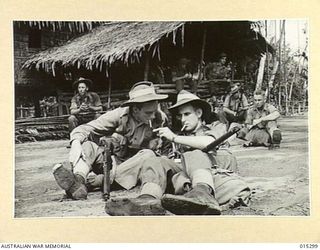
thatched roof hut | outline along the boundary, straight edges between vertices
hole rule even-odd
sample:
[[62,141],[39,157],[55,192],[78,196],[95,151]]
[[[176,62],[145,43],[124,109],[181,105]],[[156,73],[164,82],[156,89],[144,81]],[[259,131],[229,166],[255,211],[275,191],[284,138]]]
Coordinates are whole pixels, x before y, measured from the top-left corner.
[[[195,46],[201,46],[202,31],[206,24],[208,31],[207,41],[207,46],[216,45],[216,40],[217,23],[224,26],[218,32],[226,32],[226,26],[228,31],[248,43],[260,47],[254,51],[252,47],[246,52],[264,53],[268,45],[263,37],[257,32],[250,28],[252,22],[244,21],[238,21],[238,26],[234,26],[233,22],[112,22],[100,23],[101,25],[91,30],[87,33],[71,40],[62,46],[50,48],[35,55],[25,62],[24,67],[29,68],[44,69],[48,72],[53,72],[57,66],[75,66],[78,68],[83,67],[90,70],[94,69],[107,70],[115,61],[120,61],[126,64],[141,61],[142,56],[145,51],[151,52],[152,57],[160,58],[160,39],[170,37],[171,44],[175,45],[178,41],[180,46],[184,47],[185,29],[192,32],[191,36],[187,34],[187,38],[201,37],[199,41],[191,45],[191,50]],[[224,37],[230,37],[229,33]],[[197,48],[197,52],[202,49]],[[269,47],[269,52],[273,49]]]
[[[69,41],[65,45],[58,47],[54,47],[39,53],[35,55],[25,62],[24,68],[43,68],[47,71],[54,70],[56,63],[65,66],[75,65],[79,68],[83,66],[88,69],[97,68],[102,68],[103,64],[112,65],[114,62],[119,60],[126,64],[130,62],[138,61],[147,45],[154,55],[159,52],[159,46],[152,46],[163,37],[171,33],[175,33],[179,28],[183,26],[184,22],[113,22],[111,23],[105,23],[98,27],[92,30],[86,34]],[[173,41],[175,44],[175,37]]]

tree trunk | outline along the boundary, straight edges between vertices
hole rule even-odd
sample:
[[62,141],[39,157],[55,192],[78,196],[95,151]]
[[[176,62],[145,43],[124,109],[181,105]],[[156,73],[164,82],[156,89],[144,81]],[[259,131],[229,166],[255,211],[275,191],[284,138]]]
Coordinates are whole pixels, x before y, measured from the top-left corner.
[[268,93],[267,91],[266,96],[269,96],[270,93],[272,88],[273,88],[273,84],[277,70],[278,70],[279,62],[275,56],[274,60],[273,64],[274,64],[273,68],[268,84],[268,89],[267,87]]
[[255,90],[261,89],[262,87],[263,78],[265,65],[266,57],[266,55],[265,55],[261,57],[259,67],[258,73],[256,86]]

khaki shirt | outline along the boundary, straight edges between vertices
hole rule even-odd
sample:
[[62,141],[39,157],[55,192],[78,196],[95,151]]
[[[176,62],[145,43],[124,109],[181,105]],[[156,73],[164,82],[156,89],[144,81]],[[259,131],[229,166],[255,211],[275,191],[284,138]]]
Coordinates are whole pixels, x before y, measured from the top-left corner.
[[121,135],[126,139],[127,146],[131,148],[138,149],[148,148],[150,140],[157,138],[152,131],[154,129],[163,126],[166,120],[164,113],[156,112],[155,118],[152,122],[152,129],[149,124],[140,123],[133,118],[129,111],[129,107],[119,108],[109,111],[101,116],[97,119],[83,125],[81,125],[74,129],[71,133],[71,141],[76,140],[74,139],[80,140],[81,143],[87,140],[96,141],[95,139],[104,136],[110,136],[114,133]]
[[[177,67],[173,67],[172,72],[172,80],[173,82],[173,78],[177,77],[181,77],[188,73],[191,74],[192,74],[191,72],[186,69],[184,69]],[[192,79],[190,79],[184,78],[186,79],[182,79],[174,81],[176,84],[176,82],[180,82],[187,83],[192,82]]]
[[244,108],[244,109],[248,107],[249,106],[248,101],[245,95],[243,93],[241,98],[235,98],[234,95],[232,95],[228,94],[225,99],[223,106],[224,107],[236,112],[239,111],[240,108]]
[[[194,131],[189,133],[185,133],[184,135],[189,136],[210,136],[216,139],[220,137],[221,136],[221,132],[220,129],[213,129],[215,128],[214,126],[211,130],[209,127],[205,125],[201,125],[198,129]],[[193,148],[183,145],[180,144],[179,147],[180,152],[184,152],[192,150],[194,150]]]
[[218,62],[211,62],[213,63],[209,63],[205,68],[205,76],[207,80],[218,79],[230,79],[231,77],[231,67],[228,65],[223,65],[222,63]]
[[[272,105],[267,103],[266,102],[261,110],[260,110],[255,106],[249,109],[247,115],[247,117],[245,123],[248,124],[252,124],[253,122],[253,120],[258,119],[262,117],[264,117],[274,112],[279,111]],[[257,127],[262,128],[266,128],[267,123],[269,123],[266,121],[264,121],[258,124],[257,123]]]
[[[80,108],[81,104],[85,104],[96,107],[102,106],[102,104],[100,98],[98,94],[94,92],[87,92],[83,97],[78,94],[77,94],[72,98],[71,103],[70,110],[76,109]],[[89,112],[85,112],[83,113],[87,113]]]

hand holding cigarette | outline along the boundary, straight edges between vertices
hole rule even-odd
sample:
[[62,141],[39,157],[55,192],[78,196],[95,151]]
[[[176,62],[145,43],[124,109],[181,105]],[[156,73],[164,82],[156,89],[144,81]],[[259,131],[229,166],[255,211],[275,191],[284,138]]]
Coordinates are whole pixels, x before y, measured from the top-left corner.
[[175,135],[168,127],[162,127],[160,128],[154,129],[153,132],[156,132],[160,137],[165,138],[170,141],[173,141],[174,137],[176,137],[176,133]]

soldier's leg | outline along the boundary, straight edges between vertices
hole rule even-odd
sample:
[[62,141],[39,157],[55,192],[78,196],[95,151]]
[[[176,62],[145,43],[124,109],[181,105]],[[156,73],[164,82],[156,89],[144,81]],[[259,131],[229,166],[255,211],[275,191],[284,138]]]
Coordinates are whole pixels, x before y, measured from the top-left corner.
[[144,150],[140,150],[137,154],[118,165],[115,171],[115,181],[119,184],[124,188],[128,190],[137,185],[139,179],[139,175],[140,173],[145,160],[151,157],[152,158],[156,157],[155,153],[151,150],[145,149]]
[[281,131],[280,130],[277,126],[277,122],[275,121],[269,121],[266,126],[267,130],[270,135],[271,141],[271,147],[279,147],[282,139]]
[[214,191],[215,191],[211,169],[212,165],[212,162],[206,154],[199,150],[195,150],[188,152],[184,153],[185,165],[183,170],[187,175],[190,179],[192,183],[192,189],[188,192],[183,195],[177,195],[165,194],[161,200],[161,204],[169,211],[175,214],[185,215],[188,214],[195,214],[199,215],[208,214],[217,215],[221,213],[219,205],[217,201],[214,197]]
[[205,153],[200,150],[195,150],[184,153],[186,172],[187,174],[190,178],[192,182],[192,186],[194,186],[200,183],[205,184],[212,188],[213,192],[214,191],[214,187],[213,180],[211,174],[212,161],[209,158],[206,153]]
[[[233,145],[231,144],[235,142],[234,141],[237,137],[237,133],[234,134],[227,139],[227,142],[230,144],[228,145]],[[230,131],[234,128],[236,127],[240,127],[241,125],[241,124],[234,122],[230,124],[228,131]]]
[[76,116],[74,115],[70,115],[68,118],[68,126],[69,132],[73,132],[71,131],[78,126],[78,120]]
[[174,190],[174,194],[179,195],[181,195],[191,190],[192,184],[190,179],[184,171],[180,171],[172,176],[172,182]]
[[86,181],[87,176],[92,169],[92,166],[96,160],[99,156],[99,147],[95,143],[87,141],[82,144],[82,149],[83,155],[77,162],[73,167],[73,172],[63,166],[62,164],[58,164],[54,166],[53,173],[55,178],[58,184],[62,189],[66,190],[67,195],[76,200],[81,199],[87,199],[87,188],[85,184],[85,179]]
[[223,149],[217,151],[217,155],[215,157],[216,162],[218,167],[223,169],[230,170],[236,173],[237,171],[238,173],[238,167],[236,158],[232,153],[227,150]]
[[146,159],[143,163],[139,177],[139,179],[141,182],[141,195],[150,195],[158,199],[160,199],[164,193],[166,189],[167,185],[167,175],[168,171],[172,171],[176,172],[176,167],[175,162],[165,157],[161,157],[156,156],[150,157]]
[[266,129],[252,128],[247,134],[245,138],[247,141],[243,146],[247,147],[250,146],[269,146],[270,136]]
[[162,215],[166,212],[160,204],[160,199],[165,191],[167,183],[167,172],[170,167],[167,163],[172,163],[169,161],[157,156],[150,150],[141,150],[138,154],[121,164],[120,164],[116,174],[116,181],[121,185],[127,188],[134,186],[139,180],[141,183],[141,189],[139,195],[134,198],[117,198],[107,201],[105,209],[109,215]]

